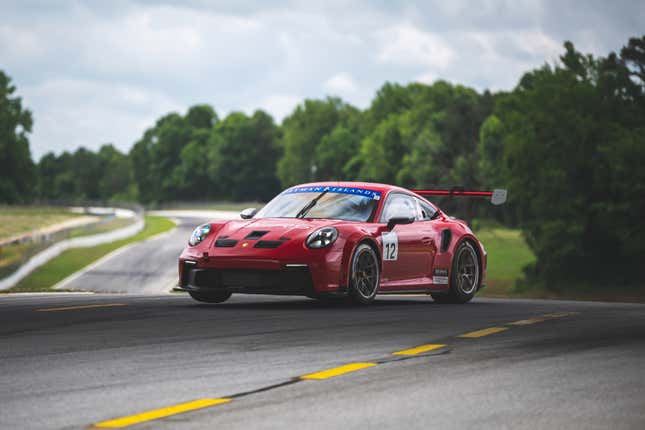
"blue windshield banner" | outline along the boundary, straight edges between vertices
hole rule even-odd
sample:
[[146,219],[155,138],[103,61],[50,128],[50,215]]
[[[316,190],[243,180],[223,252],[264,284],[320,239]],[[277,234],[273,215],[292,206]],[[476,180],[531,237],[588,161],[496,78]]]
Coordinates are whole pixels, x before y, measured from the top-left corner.
[[331,193],[350,194],[364,196],[376,200],[380,200],[381,195],[380,192],[362,188],[348,187],[320,186],[307,186],[303,187],[297,187],[291,188],[283,192],[282,194],[305,193],[320,193],[326,190]]

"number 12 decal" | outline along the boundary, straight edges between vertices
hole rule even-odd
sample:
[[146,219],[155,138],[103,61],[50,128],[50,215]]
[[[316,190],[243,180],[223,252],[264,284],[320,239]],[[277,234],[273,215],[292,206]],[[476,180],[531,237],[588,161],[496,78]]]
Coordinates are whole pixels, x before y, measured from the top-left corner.
[[398,258],[398,238],[395,232],[388,232],[382,234],[383,253],[383,261],[396,261]]

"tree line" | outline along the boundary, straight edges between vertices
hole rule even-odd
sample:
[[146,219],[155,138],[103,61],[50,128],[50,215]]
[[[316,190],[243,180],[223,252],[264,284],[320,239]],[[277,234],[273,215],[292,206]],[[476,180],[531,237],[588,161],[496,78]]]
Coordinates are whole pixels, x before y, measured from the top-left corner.
[[[560,61],[526,72],[512,91],[491,93],[439,80],[431,85],[386,83],[378,90],[370,105],[363,111],[335,97],[303,101],[278,125],[268,113],[259,110],[250,115],[236,111],[221,119],[210,105],[194,105],[185,114],[169,113],[149,127],[126,155],[107,143],[96,152],[82,148],[57,155],[49,152],[34,164],[29,153],[28,135],[32,126],[31,114],[23,107],[8,76],[0,71],[0,201],[6,203],[74,199],[130,200],[145,203],[185,200],[209,200],[266,201],[286,186],[316,180],[368,180],[414,187],[461,185],[466,188],[507,187],[510,192],[509,205],[495,216],[520,226],[538,261],[528,272],[529,278],[544,283],[573,279],[619,281],[645,278],[638,265],[645,255],[645,147],[645,36],[631,39],[622,49],[603,58],[580,53],[567,41]],[[477,214],[493,216],[482,207]]]

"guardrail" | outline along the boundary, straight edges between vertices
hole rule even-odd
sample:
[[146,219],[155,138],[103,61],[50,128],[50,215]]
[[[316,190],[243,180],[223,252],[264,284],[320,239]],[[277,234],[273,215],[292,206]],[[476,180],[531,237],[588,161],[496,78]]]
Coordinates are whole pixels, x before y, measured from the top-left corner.
[[131,209],[119,208],[100,208],[94,207],[81,207],[76,210],[82,210],[86,213],[107,214],[118,214],[122,217],[131,217],[136,218],[136,221],[130,225],[120,229],[98,234],[69,239],[65,239],[55,242],[50,246],[34,255],[30,258],[14,272],[0,281],[0,290],[5,290],[14,286],[21,280],[34,270],[59,255],[64,251],[71,248],[86,247],[90,247],[127,238],[141,231],[145,225],[142,210],[136,211]]

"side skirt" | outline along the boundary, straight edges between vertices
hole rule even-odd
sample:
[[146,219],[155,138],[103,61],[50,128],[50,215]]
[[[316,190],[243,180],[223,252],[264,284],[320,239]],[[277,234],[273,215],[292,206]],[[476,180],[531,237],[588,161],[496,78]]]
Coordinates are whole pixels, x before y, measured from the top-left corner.
[[401,295],[414,294],[425,294],[429,295],[435,293],[442,293],[447,291],[445,289],[441,290],[429,290],[426,289],[424,290],[380,290],[376,293],[379,295],[393,295],[397,294]]

